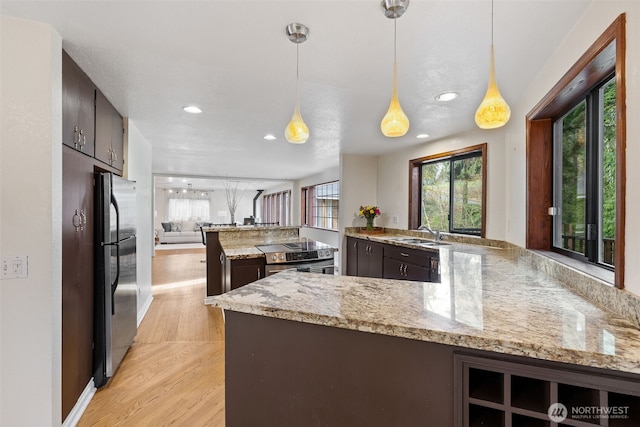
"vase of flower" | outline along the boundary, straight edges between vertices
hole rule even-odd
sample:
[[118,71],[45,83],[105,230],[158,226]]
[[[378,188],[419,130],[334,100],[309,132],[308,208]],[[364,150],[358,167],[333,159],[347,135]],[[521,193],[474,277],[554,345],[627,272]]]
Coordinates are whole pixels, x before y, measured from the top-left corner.
[[374,217],[368,217],[370,218],[366,218],[366,230],[373,230],[374,228]]
[[380,215],[380,209],[376,206],[367,205],[365,206],[360,206],[359,212],[359,216],[366,218],[366,226],[365,230],[370,231],[375,230],[374,223],[374,218]]

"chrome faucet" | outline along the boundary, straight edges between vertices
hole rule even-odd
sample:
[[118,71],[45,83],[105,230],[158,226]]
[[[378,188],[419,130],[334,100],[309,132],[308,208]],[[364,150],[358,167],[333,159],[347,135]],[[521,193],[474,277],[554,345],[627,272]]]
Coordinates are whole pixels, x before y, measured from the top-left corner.
[[428,227],[424,225],[422,225],[418,227],[418,230],[427,231],[432,234],[435,238],[436,241],[440,241],[441,239],[440,231],[438,230],[434,231]]

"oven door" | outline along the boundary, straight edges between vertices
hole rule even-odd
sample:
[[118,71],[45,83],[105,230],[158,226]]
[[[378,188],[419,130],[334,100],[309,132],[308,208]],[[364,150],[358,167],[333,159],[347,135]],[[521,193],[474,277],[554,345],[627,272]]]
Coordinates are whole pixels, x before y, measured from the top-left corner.
[[281,264],[267,264],[265,267],[265,275],[268,276],[275,274],[282,271],[293,271],[308,272],[322,274],[334,274],[334,259],[324,259],[326,260],[314,261],[307,261],[295,263]]

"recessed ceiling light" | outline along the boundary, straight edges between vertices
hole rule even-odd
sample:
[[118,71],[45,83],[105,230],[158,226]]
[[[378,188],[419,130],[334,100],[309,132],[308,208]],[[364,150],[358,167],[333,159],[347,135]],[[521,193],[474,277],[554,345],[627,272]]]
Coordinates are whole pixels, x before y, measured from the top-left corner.
[[186,112],[193,114],[198,114],[202,113],[202,111],[199,107],[195,106],[186,106],[182,109]]
[[276,138],[277,137],[272,134],[268,134],[264,136],[264,139],[267,140],[275,140]]
[[445,92],[436,96],[435,99],[438,101],[445,102],[450,101],[458,97],[458,94],[455,92]]
[[415,137],[422,139],[423,138],[428,138],[429,136],[429,134],[420,134]]

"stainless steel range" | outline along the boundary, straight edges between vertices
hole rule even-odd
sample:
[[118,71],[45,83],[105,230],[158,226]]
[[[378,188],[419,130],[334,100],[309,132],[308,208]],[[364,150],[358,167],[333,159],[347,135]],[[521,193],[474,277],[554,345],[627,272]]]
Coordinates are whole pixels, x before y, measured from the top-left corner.
[[277,243],[266,245],[257,245],[256,248],[265,253],[266,259],[265,273],[267,276],[285,270],[293,270],[326,274],[334,274],[334,253],[335,249],[327,244],[309,239],[301,239],[300,241],[289,243]]

